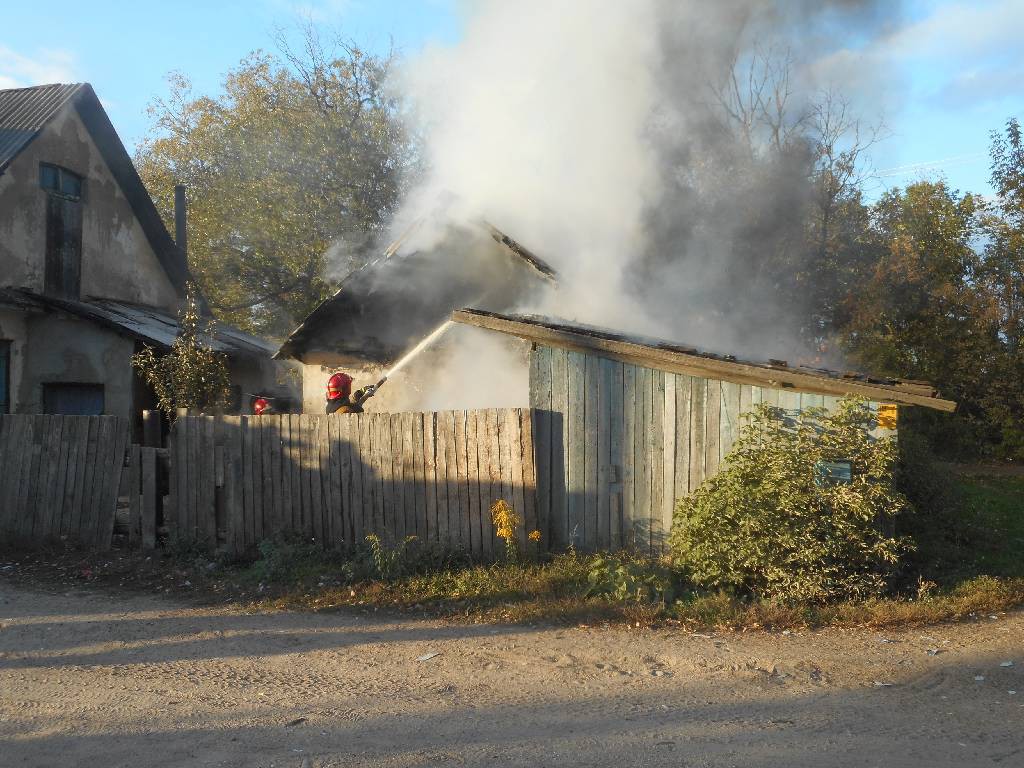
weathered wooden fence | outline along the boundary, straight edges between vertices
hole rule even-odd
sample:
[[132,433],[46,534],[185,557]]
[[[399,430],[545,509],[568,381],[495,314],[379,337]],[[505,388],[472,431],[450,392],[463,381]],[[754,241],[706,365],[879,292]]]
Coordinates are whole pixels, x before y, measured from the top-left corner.
[[537,517],[536,482],[530,409],[489,409],[471,411],[317,416],[305,415],[255,416],[189,416],[176,419],[169,438],[171,513],[166,523],[177,539],[240,553],[271,537],[297,533],[331,546],[361,541],[371,532],[393,542],[413,534],[423,540],[462,549],[483,558],[493,555],[497,544],[488,509],[495,500],[506,499],[524,521],[517,534],[524,540],[527,531],[548,526]]
[[122,482],[122,495],[128,498],[128,514],[126,524],[129,547],[150,550],[156,548],[158,523],[161,516],[162,502],[158,484],[162,464],[166,472],[167,450],[132,444],[128,462]]
[[128,420],[120,417],[99,416],[0,415],[0,532],[6,539],[37,542],[62,538],[101,548],[109,548],[112,538],[117,500],[129,435]]

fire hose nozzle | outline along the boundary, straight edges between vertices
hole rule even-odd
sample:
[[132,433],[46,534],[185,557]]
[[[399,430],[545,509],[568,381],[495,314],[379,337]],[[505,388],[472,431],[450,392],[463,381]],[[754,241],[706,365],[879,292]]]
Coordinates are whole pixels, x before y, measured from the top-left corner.
[[387,380],[387,376],[384,376],[375,384],[367,386],[360,397],[357,404],[361,405],[374,395],[377,391]]

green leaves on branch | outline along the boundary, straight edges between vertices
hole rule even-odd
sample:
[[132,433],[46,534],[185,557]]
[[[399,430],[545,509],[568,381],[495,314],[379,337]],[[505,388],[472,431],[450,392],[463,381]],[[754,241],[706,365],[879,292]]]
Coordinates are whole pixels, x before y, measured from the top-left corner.
[[[860,599],[881,594],[892,571],[911,543],[886,533],[894,517],[911,511],[906,498],[893,486],[897,456],[895,438],[872,439],[869,431],[873,425],[873,414],[862,400],[846,399],[831,414],[822,409],[805,410],[796,421],[776,407],[758,405],[720,473],[678,504],[669,545],[675,562],[687,569],[695,585],[753,593],[759,597],[818,602],[841,599]],[[849,461],[853,471],[850,483],[829,482],[821,477],[819,462]]]
[[171,417],[177,408],[204,409],[226,406],[230,396],[230,379],[226,356],[214,351],[203,338],[204,333],[208,338],[213,328],[208,320],[204,323],[194,287],[190,286],[185,305],[179,316],[180,333],[167,354],[159,355],[148,345],[132,357],[132,363],[157,396],[158,407]]
[[624,553],[612,554],[597,555],[590,564],[587,579],[586,597],[602,596],[618,601],[635,601],[641,603],[659,602],[670,605],[677,597],[680,574],[654,560],[633,557]]
[[283,48],[281,57],[254,52],[227,75],[221,92],[211,96],[194,95],[189,80],[180,74],[170,77],[170,96],[150,107],[154,130],[139,149],[135,161],[140,174],[167,223],[173,219],[173,185],[185,184],[189,200],[189,264],[218,318],[241,328],[271,336],[285,335],[331,291],[331,281],[362,262],[396,206],[413,150],[400,115],[401,103],[383,87],[391,62],[348,44],[326,50],[310,32],[301,57]]

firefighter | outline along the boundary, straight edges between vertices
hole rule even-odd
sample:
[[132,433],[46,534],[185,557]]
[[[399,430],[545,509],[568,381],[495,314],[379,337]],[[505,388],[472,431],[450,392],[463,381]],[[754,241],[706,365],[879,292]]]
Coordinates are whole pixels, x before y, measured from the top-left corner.
[[363,413],[362,403],[376,390],[372,385],[352,392],[351,389],[353,381],[352,377],[342,371],[334,374],[328,379],[326,397],[326,413]]
[[274,408],[271,399],[267,397],[258,395],[252,398],[251,403],[251,410],[254,415],[270,415],[274,414]]

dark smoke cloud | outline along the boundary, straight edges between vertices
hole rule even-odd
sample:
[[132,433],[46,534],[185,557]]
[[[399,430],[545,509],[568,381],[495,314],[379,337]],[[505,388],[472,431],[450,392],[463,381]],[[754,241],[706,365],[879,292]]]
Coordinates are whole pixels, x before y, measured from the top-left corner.
[[[882,75],[867,64],[837,68],[834,61],[858,62],[856,53],[900,24],[899,6],[880,2],[638,0],[630,3],[597,3],[586,0],[525,0],[514,4],[491,0],[475,5],[462,42],[451,48],[433,48],[409,63],[401,84],[427,126],[429,176],[410,197],[395,227],[400,230],[444,191],[456,194],[455,218],[488,218],[555,264],[563,276],[557,297],[537,297],[522,308],[630,331],[669,337],[701,347],[761,357],[800,354],[799,311],[778,267],[803,244],[813,156],[807,114],[825,89],[845,90],[855,104],[869,103]],[[779,119],[742,119],[751,107],[746,77],[785,76],[786,104]]]

